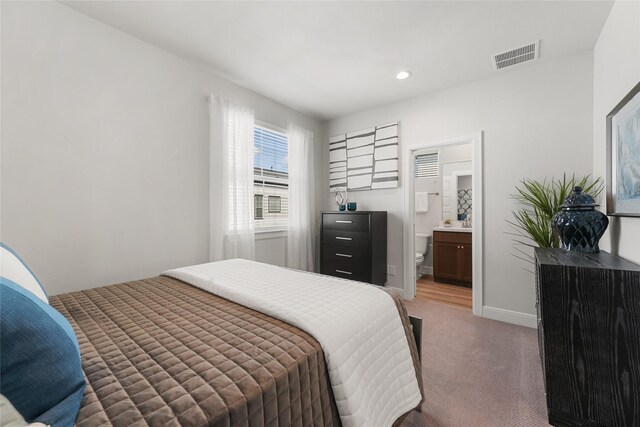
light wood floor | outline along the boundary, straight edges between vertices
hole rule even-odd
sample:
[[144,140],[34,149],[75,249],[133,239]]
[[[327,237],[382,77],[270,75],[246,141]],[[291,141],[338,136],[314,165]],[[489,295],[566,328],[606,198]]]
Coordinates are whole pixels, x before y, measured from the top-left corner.
[[460,286],[437,283],[435,283],[432,276],[422,276],[416,283],[416,298],[423,300],[434,301],[463,307],[471,309],[472,307],[472,289]]

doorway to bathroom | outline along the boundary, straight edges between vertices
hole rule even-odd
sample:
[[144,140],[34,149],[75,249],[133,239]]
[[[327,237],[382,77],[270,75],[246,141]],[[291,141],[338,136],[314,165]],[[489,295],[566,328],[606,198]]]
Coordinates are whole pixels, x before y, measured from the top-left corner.
[[482,132],[475,134],[440,140],[407,145],[404,150],[405,201],[404,206],[404,257],[405,297],[426,299],[460,306],[472,309],[474,314],[482,316]]

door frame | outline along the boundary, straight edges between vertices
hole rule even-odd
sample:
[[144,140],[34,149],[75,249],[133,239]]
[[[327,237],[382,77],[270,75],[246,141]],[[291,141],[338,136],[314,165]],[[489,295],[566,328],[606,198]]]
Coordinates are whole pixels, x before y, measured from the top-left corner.
[[406,299],[413,299],[416,294],[415,253],[415,189],[414,166],[416,151],[427,149],[435,149],[469,143],[472,145],[473,155],[472,161],[473,185],[472,203],[473,207],[472,224],[473,229],[472,242],[473,275],[472,294],[472,311],[474,315],[483,316],[483,184],[483,130],[475,133],[431,141],[419,142],[405,145],[403,149],[404,207],[404,246],[404,295]]

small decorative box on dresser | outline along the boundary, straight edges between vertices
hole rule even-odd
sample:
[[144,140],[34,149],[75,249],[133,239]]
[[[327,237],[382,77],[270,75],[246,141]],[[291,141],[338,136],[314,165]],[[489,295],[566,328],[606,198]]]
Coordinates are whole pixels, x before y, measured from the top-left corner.
[[322,212],[321,263],[321,273],[333,276],[380,285],[384,285],[386,281],[387,247],[387,212],[381,211],[359,211],[354,212]]
[[590,254],[554,249],[537,248],[535,252],[536,262],[536,284],[539,345],[545,383],[549,422],[556,426],[640,426],[640,266],[605,252]]

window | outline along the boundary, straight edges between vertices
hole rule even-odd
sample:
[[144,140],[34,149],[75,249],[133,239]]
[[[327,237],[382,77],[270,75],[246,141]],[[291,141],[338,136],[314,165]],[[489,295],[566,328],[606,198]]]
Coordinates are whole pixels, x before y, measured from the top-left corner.
[[[286,227],[288,220],[288,143],[286,134],[261,126],[255,126],[254,131],[254,193],[255,211],[254,216],[256,228],[279,228]],[[267,204],[266,209],[263,202]]]
[[269,196],[268,199],[268,212],[271,213],[281,213],[281,196]]
[[436,153],[420,154],[415,156],[415,174],[414,174],[416,178],[437,177],[439,176],[439,155],[436,151]]
[[263,218],[263,195],[259,194],[255,194],[257,195],[254,195],[254,219],[258,220],[262,220]]

